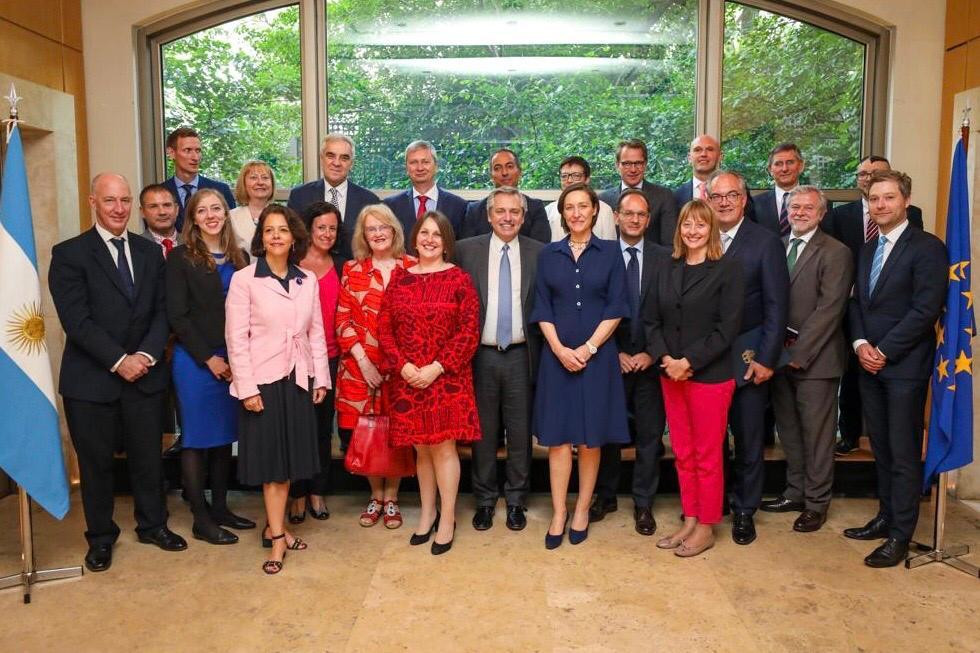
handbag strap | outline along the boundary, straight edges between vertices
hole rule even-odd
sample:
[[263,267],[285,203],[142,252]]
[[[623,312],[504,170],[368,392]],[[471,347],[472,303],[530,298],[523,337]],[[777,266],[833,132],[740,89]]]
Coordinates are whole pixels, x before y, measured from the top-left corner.
[[378,416],[380,413],[377,407],[378,395],[378,389],[371,389],[370,394],[364,415],[373,416]]

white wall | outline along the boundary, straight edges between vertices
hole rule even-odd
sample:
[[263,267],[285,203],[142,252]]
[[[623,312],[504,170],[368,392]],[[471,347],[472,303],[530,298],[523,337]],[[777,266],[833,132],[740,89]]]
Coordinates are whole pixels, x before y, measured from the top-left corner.
[[[927,228],[935,222],[932,212],[936,199],[942,72],[946,4],[941,0],[849,0],[839,3],[895,27],[895,48],[890,82],[891,118],[889,126],[887,154],[895,167],[906,170],[914,178],[915,203],[923,208]],[[82,3],[85,74],[88,115],[90,168],[93,174],[106,169],[127,175],[135,189],[150,181],[140,178],[136,98],[136,66],[133,42],[135,29],[190,7],[209,3],[177,0],[101,0]]]

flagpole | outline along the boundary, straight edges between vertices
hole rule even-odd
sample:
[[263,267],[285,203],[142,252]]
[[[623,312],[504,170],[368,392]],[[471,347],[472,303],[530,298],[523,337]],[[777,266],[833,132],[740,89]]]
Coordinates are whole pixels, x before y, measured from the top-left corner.
[[[938,477],[936,493],[932,548],[923,553],[906,559],[905,565],[908,570],[935,562],[939,562],[951,566],[975,577],[980,578],[980,568],[959,559],[959,557],[969,554],[969,545],[945,545],[945,524],[948,496],[949,472],[941,472]],[[970,128],[970,121],[968,115],[970,108],[964,109],[960,130],[961,139],[963,143],[964,151],[968,151]]]
[[[0,590],[20,585],[23,589],[23,602],[28,605],[31,601],[31,586],[39,582],[83,576],[83,572],[81,566],[39,570],[35,568],[31,504],[31,498],[22,485],[18,484],[19,518],[20,527],[22,568],[21,572],[0,578]],[[11,105],[9,119],[1,121],[5,128],[2,144],[6,145],[14,128],[19,121],[16,105],[20,98],[17,97],[12,83],[7,98]]]

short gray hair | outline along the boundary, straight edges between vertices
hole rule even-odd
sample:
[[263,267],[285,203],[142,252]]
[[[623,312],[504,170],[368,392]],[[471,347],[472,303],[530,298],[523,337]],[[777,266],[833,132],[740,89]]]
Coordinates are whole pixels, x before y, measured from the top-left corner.
[[495,197],[498,195],[504,195],[517,196],[521,199],[522,212],[526,214],[527,210],[527,199],[517,188],[509,186],[501,186],[490,191],[487,200],[487,208],[488,216],[492,211]]
[[405,150],[405,158],[407,159],[410,152],[419,149],[427,149],[430,153],[435,163],[438,163],[438,158],[436,150],[434,146],[431,142],[424,140],[415,140],[408,144]]
[[325,147],[329,142],[338,140],[346,143],[350,146],[352,158],[355,158],[355,145],[353,140],[348,135],[337,132],[331,132],[324,137],[321,143],[320,150],[320,154],[322,155]]
[[818,196],[818,202],[821,215],[825,214],[827,209],[827,201],[825,196],[821,190],[815,186],[811,185],[801,185],[790,191],[788,201],[792,201],[796,196],[813,193]]
[[747,198],[749,194],[746,182],[744,176],[737,172],[723,169],[719,169],[712,173],[705,183],[707,192],[710,194],[717,179],[723,176],[732,176],[738,181],[743,195]]

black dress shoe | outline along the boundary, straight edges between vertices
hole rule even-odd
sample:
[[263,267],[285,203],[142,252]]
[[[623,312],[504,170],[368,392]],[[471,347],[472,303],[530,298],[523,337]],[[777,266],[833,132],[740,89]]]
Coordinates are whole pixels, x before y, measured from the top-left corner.
[[892,567],[898,565],[906,559],[908,551],[908,543],[894,538],[889,538],[864,559],[865,564],[870,567],[879,568]]
[[803,501],[794,501],[781,496],[773,500],[762,501],[760,505],[760,509],[767,512],[775,512],[779,513],[786,512],[802,512],[805,507]]
[[808,509],[803,511],[801,515],[794,521],[793,530],[799,532],[813,532],[819,530],[826,521],[827,517],[826,513],[823,513]]
[[750,544],[755,540],[757,536],[752,514],[734,513],[732,520],[732,538],[735,543],[741,545],[746,545]]
[[172,532],[165,525],[152,532],[138,535],[138,539],[140,543],[149,544],[153,544],[166,551],[181,551],[187,549],[187,543],[182,537]]
[[845,456],[858,450],[857,442],[842,438],[835,446],[834,455],[839,456]]
[[235,514],[228,510],[223,512],[211,514],[213,518],[218,525],[239,530],[243,530],[254,529],[257,524],[253,521]]
[[604,499],[600,497],[596,497],[589,509],[589,523],[601,521],[608,514],[618,511],[618,504],[616,499]]
[[112,544],[95,544],[90,546],[84,560],[86,568],[93,572],[100,572],[108,570],[111,565],[112,559]]
[[239,539],[237,535],[216,525],[204,526],[200,526],[195,523],[192,527],[192,534],[195,539],[204,541],[214,545],[228,545],[237,543]]
[[635,529],[637,533],[646,536],[651,536],[655,533],[657,526],[655,519],[649,507],[635,507],[634,511]]
[[325,503],[322,511],[316,511],[308,499],[307,504],[307,509],[311,517],[315,519],[323,521],[329,519],[330,515],[330,512]]
[[526,509],[524,506],[514,505],[507,505],[507,511],[506,524],[507,528],[513,531],[519,531],[524,529],[527,524],[525,513]]
[[491,528],[493,524],[493,517],[495,513],[495,508],[492,506],[478,506],[472,520],[472,524],[475,529],[479,531],[484,531]]
[[858,540],[871,540],[884,538],[888,536],[888,523],[878,515],[862,527],[848,528],[843,531],[845,537]]

